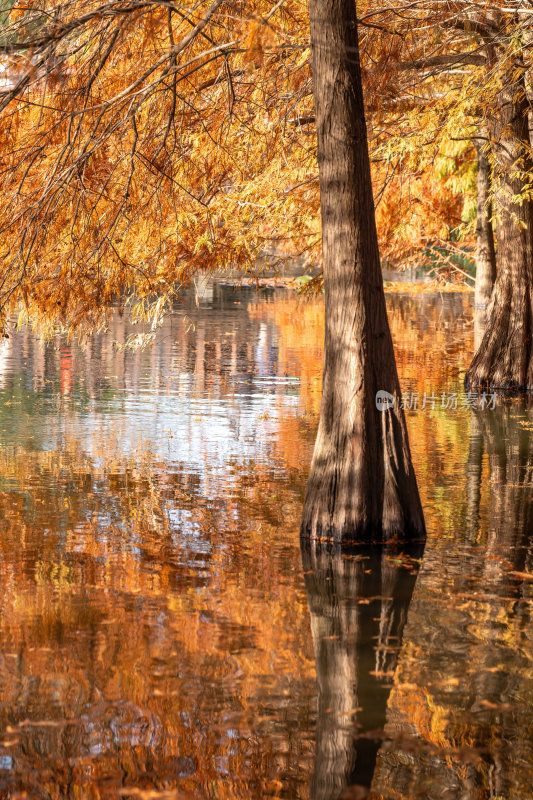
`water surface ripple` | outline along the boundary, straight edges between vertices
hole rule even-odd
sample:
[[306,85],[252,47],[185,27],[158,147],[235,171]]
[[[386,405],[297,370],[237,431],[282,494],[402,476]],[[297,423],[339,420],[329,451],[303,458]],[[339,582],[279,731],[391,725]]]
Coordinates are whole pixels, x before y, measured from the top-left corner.
[[117,314],[106,333],[93,336],[85,349],[60,337],[44,345],[26,329],[16,332],[0,346],[0,797],[15,799],[175,798],[398,799],[532,799],[532,623],[533,411],[518,400],[481,411],[471,409],[459,387],[472,350],[471,300],[466,295],[389,296],[389,311],[404,394],[419,401],[407,413],[412,448],[429,534],[425,552],[301,552],[298,533],[301,504],[318,416],[322,360],[323,312],[320,300],[305,302],[282,290],[255,291],[218,285],[201,298],[186,297],[167,318],[152,347],[139,352],[122,347],[136,330]]

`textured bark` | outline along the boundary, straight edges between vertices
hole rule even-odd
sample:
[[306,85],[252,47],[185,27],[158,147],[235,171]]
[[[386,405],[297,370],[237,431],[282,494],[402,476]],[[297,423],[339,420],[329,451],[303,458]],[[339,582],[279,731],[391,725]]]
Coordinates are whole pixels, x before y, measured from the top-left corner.
[[[310,0],[313,79],[318,139],[326,321],[323,390],[320,419],[303,510],[302,535],[313,539],[332,538],[339,540],[387,540],[393,537],[424,537],[425,526],[410,454],[404,414],[400,407],[400,390],[386,310],[376,231],[361,80],[354,0]],[[376,408],[376,392],[385,390],[394,398],[394,405],[382,411]]]
[[[475,350],[479,347],[485,331],[488,317],[487,313],[496,277],[496,260],[492,219],[492,204],[490,198],[491,187],[490,166],[488,155],[484,143],[478,143],[477,148],[478,171],[477,178],[477,214],[476,237],[476,269],[475,292],[474,335]],[[489,136],[487,126],[481,126],[480,133],[485,139]]]
[[496,196],[498,259],[498,272],[491,303],[486,331],[465,378],[465,387],[474,389],[525,390],[533,385],[533,353],[532,342],[533,300],[533,202],[527,198],[517,202],[517,198],[523,195],[525,186],[533,169],[528,127],[528,107],[523,74],[519,85],[512,84],[501,89],[498,100],[498,111],[491,123],[491,133],[496,185]]

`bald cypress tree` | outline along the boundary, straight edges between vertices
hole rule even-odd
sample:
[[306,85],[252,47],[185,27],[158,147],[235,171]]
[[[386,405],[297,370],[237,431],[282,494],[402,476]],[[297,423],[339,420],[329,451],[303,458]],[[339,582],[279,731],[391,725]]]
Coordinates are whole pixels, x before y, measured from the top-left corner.
[[[343,541],[361,540],[372,541],[422,537],[426,531],[410,451],[391,336],[387,316],[376,229],[359,57],[356,12],[354,0],[310,0],[313,85],[317,128],[321,202],[323,265],[326,321],[323,390],[319,425],[303,509],[302,535],[311,539],[330,538]],[[375,402],[379,392],[384,392],[381,403]]]

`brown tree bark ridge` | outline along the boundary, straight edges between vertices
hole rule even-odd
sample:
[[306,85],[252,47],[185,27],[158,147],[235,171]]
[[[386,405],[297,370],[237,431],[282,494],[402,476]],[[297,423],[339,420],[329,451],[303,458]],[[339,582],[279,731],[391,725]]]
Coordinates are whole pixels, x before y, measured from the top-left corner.
[[481,140],[476,144],[478,169],[477,180],[477,213],[476,236],[476,270],[474,310],[474,326],[475,348],[479,347],[486,329],[489,306],[496,278],[496,259],[492,219],[491,184],[491,173],[489,157],[484,144],[489,135],[487,126],[481,125],[480,130]]
[[484,389],[508,391],[523,391],[533,388],[533,201],[524,189],[533,168],[528,126],[528,103],[525,87],[524,69],[518,86],[512,81],[499,92],[498,108],[490,127],[494,160],[495,197],[498,214],[496,229],[498,248],[498,272],[489,311],[487,328],[471,365],[465,376],[465,387],[474,390]]
[[[384,295],[374,211],[361,78],[354,0],[310,0],[313,83],[316,113],[321,202],[323,263],[326,321],[323,390],[319,425],[305,498],[301,532],[312,539],[329,538],[344,541],[385,541],[395,538],[415,538],[425,536],[424,521],[410,451]],[[382,389],[393,398],[388,407],[377,409],[376,394]]]

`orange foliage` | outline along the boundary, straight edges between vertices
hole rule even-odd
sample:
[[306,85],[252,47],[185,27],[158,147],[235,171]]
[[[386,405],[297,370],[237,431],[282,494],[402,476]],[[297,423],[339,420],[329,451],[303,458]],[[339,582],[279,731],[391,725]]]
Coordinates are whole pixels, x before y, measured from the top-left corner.
[[[319,262],[320,220],[306,2],[294,0],[273,4],[269,0],[200,2],[192,13],[154,3],[127,6],[108,0],[103,5],[78,1],[54,4],[53,22],[43,15],[40,0],[29,0],[22,15],[17,6],[6,12],[6,34],[13,50],[4,64],[7,86],[0,102],[1,190],[5,200],[0,215],[2,229],[0,307],[4,322],[11,311],[20,308],[44,332],[105,324],[108,308],[116,301],[129,303],[133,319],[150,318],[156,328],[176,287],[201,270],[227,269],[256,270],[259,253],[278,260],[288,254],[304,254],[309,262]],[[379,231],[383,257],[394,266],[419,259],[422,250],[447,246],[463,231],[462,248],[471,243],[475,169],[470,139],[473,107],[461,80],[417,66],[419,60],[451,49],[453,37],[445,23],[453,12],[433,3],[406,3],[403,16],[373,2],[359,4],[362,53]],[[438,15],[426,26],[429,13]]]

